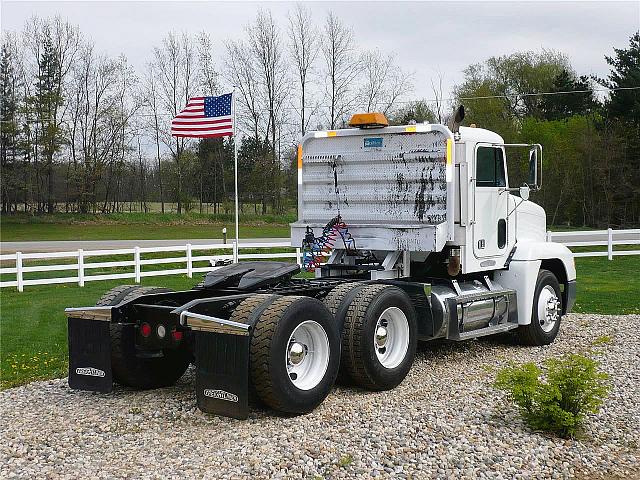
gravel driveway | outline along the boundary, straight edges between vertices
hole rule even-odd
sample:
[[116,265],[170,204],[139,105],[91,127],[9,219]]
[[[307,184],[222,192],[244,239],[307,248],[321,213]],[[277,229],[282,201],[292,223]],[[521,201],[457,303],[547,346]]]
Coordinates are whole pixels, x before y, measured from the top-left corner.
[[[103,395],[69,390],[66,379],[40,382],[0,392],[0,478],[189,478],[271,478],[275,477],[316,478],[370,477],[419,478],[640,478],[640,316],[571,315],[566,317],[558,340],[550,347],[526,348],[513,344],[512,336],[462,343],[422,344],[409,377],[394,391],[373,393],[337,387],[318,410],[304,416],[286,418],[255,408],[246,422],[206,415],[196,409],[193,373],[189,371],[176,387],[142,393],[118,388],[113,394]],[[532,361],[589,349],[598,357],[614,382],[610,398],[597,416],[590,418],[582,440],[561,440],[527,430],[513,409],[491,385],[497,369],[511,361]],[[593,345],[597,337],[604,343]]]

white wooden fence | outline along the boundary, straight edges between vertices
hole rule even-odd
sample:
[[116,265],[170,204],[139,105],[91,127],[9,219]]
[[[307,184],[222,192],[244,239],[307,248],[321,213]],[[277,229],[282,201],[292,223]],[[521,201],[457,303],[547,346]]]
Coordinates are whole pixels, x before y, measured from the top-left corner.
[[[211,271],[218,268],[210,265],[197,267],[193,263],[226,260],[269,259],[294,259],[299,265],[301,261],[301,252],[299,248],[292,248],[288,242],[266,242],[241,244],[237,250],[235,242],[228,244],[190,245],[147,247],[139,247],[103,250],[81,250],[60,252],[0,254],[0,262],[13,261],[16,266],[0,268],[0,275],[15,275],[15,280],[0,281],[0,287],[16,287],[21,293],[25,286],[46,284],[75,283],[81,286],[90,281],[122,279],[133,279],[138,284],[143,277],[185,274],[191,278],[194,273]],[[24,279],[26,272],[74,271],[74,275],[54,278]],[[49,260],[58,258],[75,259],[73,263],[52,264],[25,266],[25,260]],[[133,267],[133,272],[113,273],[87,274],[87,270],[96,269],[115,268],[117,267]],[[184,263],[184,267],[158,270],[144,270],[143,266],[150,265],[175,264]],[[143,259],[140,255],[161,252],[178,252],[180,256]],[[123,260],[90,262],[91,257],[118,256],[124,255],[132,258]],[[242,253],[243,250],[269,250],[274,248],[291,250],[286,252],[272,253]],[[229,250],[230,254],[221,254],[197,255],[196,252],[205,250]]]
[[[299,248],[292,248],[288,242],[279,243],[269,242],[241,244],[236,250],[235,242],[230,244],[188,245],[100,250],[86,251],[82,250],[61,252],[0,254],[0,261],[4,263],[11,262],[16,266],[0,267],[0,276],[15,276],[15,280],[0,281],[0,287],[16,287],[21,293],[25,286],[46,284],[75,283],[81,286],[90,281],[121,279],[133,279],[138,284],[143,277],[185,274],[191,278],[196,273],[209,271],[217,268],[210,265],[196,267],[193,263],[213,260],[254,259],[294,259],[299,265],[301,261],[301,252]],[[614,246],[623,245],[640,245],[640,229],[628,230],[615,230],[609,229],[595,231],[547,232],[547,241],[559,241],[568,247],[607,246],[607,251],[574,252],[574,257],[607,256],[610,261],[617,255],[640,255],[640,250],[614,250]],[[23,278],[28,272],[75,271],[72,276],[49,278]],[[24,265],[25,260],[50,260],[60,258],[76,260],[71,263],[36,265]],[[133,267],[133,272],[88,274],[87,270],[120,267]],[[158,270],[144,270],[143,266],[150,265],[176,264],[184,262],[184,267]],[[162,252],[177,252],[181,255],[162,258],[141,258],[141,255]],[[113,261],[104,261],[90,262],[91,257],[127,256],[131,259]],[[229,254],[196,255],[196,252],[208,250],[228,250]],[[570,241],[581,236],[598,239],[585,241]],[[265,250],[265,253],[241,253],[243,250]],[[275,248],[289,250],[286,252],[275,253],[267,251]]]
[[[547,231],[547,241],[558,241],[568,247],[580,247],[607,246],[607,250],[578,252],[573,253],[574,257],[584,257],[607,256],[608,260],[612,260],[613,256],[640,255],[640,250],[614,250],[614,246],[625,245],[640,245],[640,229],[614,230],[610,228],[606,230],[580,231],[556,232]],[[571,239],[582,237],[598,238],[596,240],[591,239],[586,241],[574,240]]]

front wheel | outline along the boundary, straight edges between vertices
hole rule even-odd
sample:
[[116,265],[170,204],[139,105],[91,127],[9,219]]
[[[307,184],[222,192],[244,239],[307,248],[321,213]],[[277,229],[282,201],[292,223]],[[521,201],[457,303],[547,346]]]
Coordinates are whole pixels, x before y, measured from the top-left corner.
[[526,325],[522,325],[518,328],[518,332],[521,343],[533,346],[539,346],[551,344],[555,339],[559,331],[561,321],[562,309],[562,297],[559,283],[554,274],[547,270],[542,269],[539,273],[534,294],[534,298],[530,324]]

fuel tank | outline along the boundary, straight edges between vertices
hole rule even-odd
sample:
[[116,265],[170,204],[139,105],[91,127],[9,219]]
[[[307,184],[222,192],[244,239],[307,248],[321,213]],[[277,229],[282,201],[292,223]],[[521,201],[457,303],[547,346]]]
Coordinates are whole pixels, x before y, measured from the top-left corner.
[[[450,318],[450,304],[449,299],[456,299],[456,304],[459,334],[487,327],[491,325],[501,323],[509,314],[509,304],[512,291],[504,289],[499,283],[493,282],[491,290],[480,281],[458,282],[459,292],[453,286],[443,285],[433,285],[431,291],[431,302],[434,325],[441,325],[435,336],[440,337],[447,337],[448,318]],[[504,291],[504,295],[500,295],[500,291]]]

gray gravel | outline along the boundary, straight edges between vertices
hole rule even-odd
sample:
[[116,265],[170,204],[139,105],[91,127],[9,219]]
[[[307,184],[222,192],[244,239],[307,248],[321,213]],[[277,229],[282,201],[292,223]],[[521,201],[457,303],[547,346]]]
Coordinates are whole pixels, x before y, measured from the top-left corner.
[[[0,478],[243,478],[338,478],[351,477],[436,478],[640,478],[640,316],[568,315],[558,338],[551,347],[525,348],[513,344],[512,336],[462,343],[423,344],[409,377],[394,391],[375,393],[337,387],[318,410],[301,417],[283,418],[255,407],[248,421],[238,421],[204,414],[195,408],[193,372],[189,372],[175,387],[140,393],[120,388],[108,396],[70,390],[65,379],[41,382],[0,392]],[[511,361],[533,361],[588,349],[601,360],[603,369],[612,375],[613,391],[600,413],[588,420],[584,436],[579,440],[562,440],[528,430],[502,395],[491,387],[497,369]],[[609,335],[613,341],[594,346],[594,338]]]

